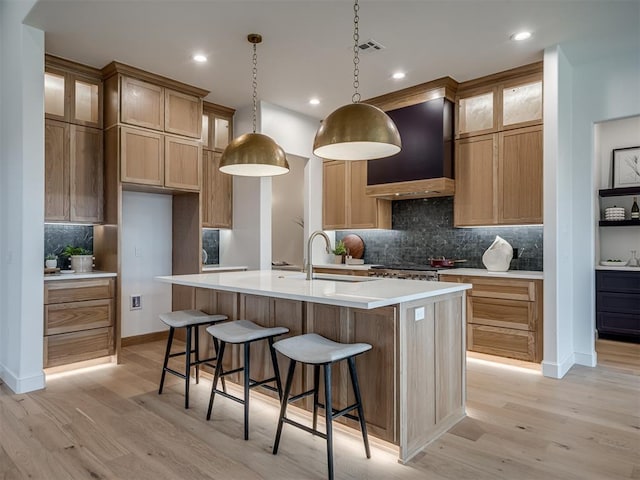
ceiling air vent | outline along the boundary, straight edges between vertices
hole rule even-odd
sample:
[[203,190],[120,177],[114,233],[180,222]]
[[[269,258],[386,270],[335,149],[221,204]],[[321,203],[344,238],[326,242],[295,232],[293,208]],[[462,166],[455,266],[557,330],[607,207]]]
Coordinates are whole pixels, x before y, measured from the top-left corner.
[[385,47],[374,39],[370,39],[365,42],[359,45],[358,46],[361,52],[372,52],[379,51],[385,49]]

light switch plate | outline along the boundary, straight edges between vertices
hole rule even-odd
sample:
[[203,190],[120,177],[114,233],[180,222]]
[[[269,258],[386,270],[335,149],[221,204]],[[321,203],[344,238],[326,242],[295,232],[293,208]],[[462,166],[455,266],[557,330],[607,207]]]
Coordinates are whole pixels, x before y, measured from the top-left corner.
[[419,321],[424,319],[425,317],[425,309],[424,307],[420,307],[415,309],[415,321]]

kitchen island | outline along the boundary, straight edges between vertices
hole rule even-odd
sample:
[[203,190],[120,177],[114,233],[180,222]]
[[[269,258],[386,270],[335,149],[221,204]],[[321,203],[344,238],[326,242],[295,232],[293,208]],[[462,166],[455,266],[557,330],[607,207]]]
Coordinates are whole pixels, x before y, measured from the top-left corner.
[[[290,329],[289,336],[314,332],[339,342],[365,342],[374,346],[371,351],[358,357],[357,366],[369,434],[399,446],[399,461],[406,462],[465,416],[465,291],[471,286],[466,284],[342,276],[320,276],[309,282],[301,273],[276,271],[238,272],[168,276],[155,278],[182,288],[191,287],[190,303],[183,302],[173,309],[196,308],[209,313],[222,313],[233,319],[244,318],[265,326],[281,325]],[[336,365],[333,374],[334,408],[342,409],[352,402],[353,393],[348,386],[348,371],[346,365]],[[251,350],[252,379],[272,375],[267,346]],[[311,368],[299,370],[292,389],[294,395],[312,387]],[[237,347],[230,357],[225,356],[225,369],[240,366],[240,351]],[[286,359],[279,357],[279,366],[283,377],[288,365]],[[310,402],[301,402],[300,407],[310,410]],[[356,422],[343,418],[344,423],[356,426]]]

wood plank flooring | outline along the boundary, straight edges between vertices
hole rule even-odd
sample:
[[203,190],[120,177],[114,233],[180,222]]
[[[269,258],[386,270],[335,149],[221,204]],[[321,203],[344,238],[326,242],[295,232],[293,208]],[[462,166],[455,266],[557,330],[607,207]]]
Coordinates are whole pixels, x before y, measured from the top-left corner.
[[[164,395],[156,395],[164,341],[126,347],[122,366],[104,365],[78,374],[60,374],[48,379],[46,390],[24,395],[12,395],[5,385],[0,385],[0,479],[250,479],[326,479],[325,442],[286,425],[278,456],[270,454],[278,412],[275,401],[252,393],[250,441],[242,440],[242,406],[222,398],[216,400],[211,422],[205,420],[210,384],[208,377],[191,387],[191,409],[183,410],[183,382],[169,374]],[[506,368],[475,358],[468,360],[468,417],[406,465],[397,464],[397,454],[384,445],[373,444],[371,460],[365,458],[361,438],[341,430],[335,437],[336,479],[433,479],[516,480],[537,479],[640,479],[640,347],[598,342],[600,365],[594,369],[576,366],[560,381],[542,377],[536,369],[514,366]]]

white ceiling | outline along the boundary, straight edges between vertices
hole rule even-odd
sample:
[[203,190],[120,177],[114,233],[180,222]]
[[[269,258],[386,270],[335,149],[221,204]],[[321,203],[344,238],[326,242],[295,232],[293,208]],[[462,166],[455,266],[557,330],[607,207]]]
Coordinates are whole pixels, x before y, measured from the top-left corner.
[[[264,41],[258,48],[259,71],[258,82],[260,99],[319,118],[352,99],[353,0],[207,0],[39,0],[25,22],[45,31],[46,52],[99,68],[115,60],[210,90],[209,101],[236,108],[249,105],[251,97],[251,47],[245,38],[249,32],[263,34]],[[592,55],[602,55],[639,46],[640,0],[360,0],[360,40],[373,38],[386,47],[383,51],[361,55],[361,92],[364,99],[448,75],[459,82],[540,60],[545,47],[561,43],[572,62],[577,63]],[[522,29],[534,31],[533,39],[518,43],[508,40],[511,34]],[[190,57],[196,50],[209,56],[208,64],[196,64]],[[400,81],[392,80],[391,73],[396,70],[407,71],[406,79]],[[310,106],[307,101],[314,96],[321,98],[321,106]]]

